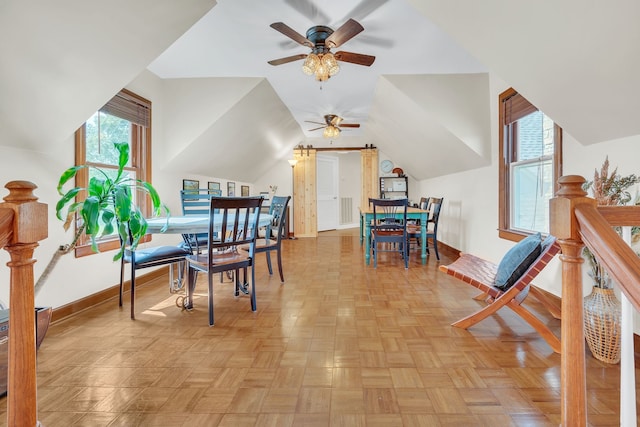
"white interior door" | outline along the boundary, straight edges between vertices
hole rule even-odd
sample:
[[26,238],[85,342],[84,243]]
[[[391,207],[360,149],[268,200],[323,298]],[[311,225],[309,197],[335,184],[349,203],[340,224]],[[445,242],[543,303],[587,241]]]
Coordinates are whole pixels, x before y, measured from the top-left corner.
[[317,155],[317,213],[318,231],[334,230],[338,228],[339,217],[338,208],[339,210],[338,197],[339,190],[338,187],[338,158],[336,157]]

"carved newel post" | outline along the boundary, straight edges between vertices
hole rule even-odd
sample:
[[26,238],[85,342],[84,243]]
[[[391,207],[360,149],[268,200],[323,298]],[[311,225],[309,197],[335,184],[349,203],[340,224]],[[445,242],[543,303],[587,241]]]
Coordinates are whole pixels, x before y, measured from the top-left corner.
[[561,336],[561,414],[563,426],[586,426],[586,385],[585,362],[585,342],[583,326],[583,310],[582,265],[584,261],[582,254],[583,244],[575,214],[575,206],[585,203],[596,205],[596,200],[586,197],[587,193],[581,188],[586,181],[582,176],[568,175],[560,178],[558,182],[560,187],[554,198],[550,200],[550,233],[556,236],[561,247],[562,275],[562,313]]
[[47,205],[39,202],[33,192],[37,186],[27,181],[11,181],[4,186],[10,191],[0,206],[0,211],[6,212],[13,211],[13,228],[8,240],[3,246],[9,252],[11,259],[7,264],[10,268],[10,296],[8,382],[7,402],[9,426],[26,426],[34,427],[37,423],[36,374],[35,318],[33,256],[34,249],[38,246],[37,242],[46,238],[48,234]]

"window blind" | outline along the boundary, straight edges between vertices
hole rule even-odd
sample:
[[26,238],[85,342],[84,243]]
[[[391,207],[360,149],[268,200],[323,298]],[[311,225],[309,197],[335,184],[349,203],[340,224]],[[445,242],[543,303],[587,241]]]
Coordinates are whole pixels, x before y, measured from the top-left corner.
[[504,105],[504,125],[508,125],[538,110],[538,109],[518,93],[517,93],[502,101]]
[[100,111],[120,118],[145,127],[150,127],[150,122],[151,102],[146,100],[143,98],[136,96],[125,90],[122,90],[101,108]]

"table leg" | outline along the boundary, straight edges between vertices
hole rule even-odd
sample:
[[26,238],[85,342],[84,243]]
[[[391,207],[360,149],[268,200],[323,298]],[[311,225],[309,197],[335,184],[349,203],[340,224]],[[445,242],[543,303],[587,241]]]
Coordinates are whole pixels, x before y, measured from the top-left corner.
[[365,247],[365,257],[366,265],[370,265],[370,238],[371,232],[370,225],[370,221],[365,221],[364,227],[365,229],[364,237]]
[[426,219],[421,221],[421,256],[422,264],[426,264],[427,258],[426,250],[427,246],[426,230],[427,226],[427,221]]
[[195,270],[195,269],[188,267],[188,272],[187,295],[187,299],[184,308],[190,311],[193,307],[193,295],[195,288],[197,276]]

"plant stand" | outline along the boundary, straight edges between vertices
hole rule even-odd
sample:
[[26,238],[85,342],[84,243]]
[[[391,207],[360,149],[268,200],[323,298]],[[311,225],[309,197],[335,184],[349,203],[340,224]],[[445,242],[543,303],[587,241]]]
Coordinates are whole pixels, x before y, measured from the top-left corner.
[[613,289],[609,289],[593,287],[592,293],[584,298],[584,325],[585,337],[589,348],[595,358],[606,363],[615,364],[620,363],[621,331],[621,306],[619,301],[616,297]]

